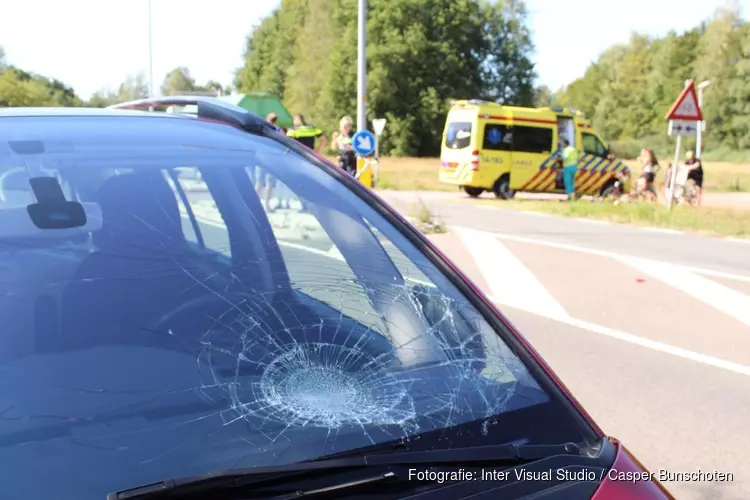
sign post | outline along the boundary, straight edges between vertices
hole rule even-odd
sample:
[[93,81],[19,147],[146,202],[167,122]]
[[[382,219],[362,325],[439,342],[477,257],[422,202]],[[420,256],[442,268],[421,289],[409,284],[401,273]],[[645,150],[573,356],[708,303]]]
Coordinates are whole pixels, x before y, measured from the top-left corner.
[[355,133],[352,139],[352,145],[358,157],[357,168],[357,175],[361,183],[371,188],[373,187],[373,176],[370,170],[366,169],[367,163],[366,158],[372,155],[375,151],[377,140],[374,134],[366,129],[362,129]]
[[668,135],[677,137],[674,161],[672,167],[667,196],[668,209],[671,210],[674,196],[679,167],[681,148],[681,138],[684,136],[696,136],[698,132],[698,127],[703,118],[697,97],[694,82],[693,80],[688,80],[684,88],[675,102],[667,113],[665,119],[669,121],[668,126]]
[[375,172],[374,176],[373,187],[375,187],[375,185],[379,180],[379,148],[380,138],[384,130],[387,120],[384,118],[376,118],[378,119],[373,119],[372,123],[376,138],[375,157]]
[[379,145],[380,137],[383,133],[386,122],[385,118],[372,119],[373,128],[376,138],[375,159],[379,158]]

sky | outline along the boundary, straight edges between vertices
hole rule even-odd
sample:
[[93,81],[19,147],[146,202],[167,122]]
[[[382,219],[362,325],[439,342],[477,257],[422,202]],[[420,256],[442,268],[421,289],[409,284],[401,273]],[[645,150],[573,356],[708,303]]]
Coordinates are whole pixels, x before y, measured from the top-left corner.
[[[122,3],[109,0],[68,0],[57,2],[50,0],[0,0],[0,45],[5,49],[7,62],[27,70],[56,78],[72,86],[83,99],[103,88],[116,89],[127,76],[140,72],[149,75],[148,0],[131,0]],[[536,47],[535,59],[540,83],[556,89],[583,75],[588,66],[610,45],[627,42],[632,32],[661,35],[670,30],[685,31],[710,17],[716,8],[727,4],[727,0],[706,0],[691,2],[680,0],[623,0],[615,3],[598,0],[526,0]],[[156,92],[167,72],[178,66],[187,66],[200,84],[211,79],[230,84],[236,69],[241,66],[246,37],[252,27],[275,8],[279,2],[271,0],[221,0],[214,10],[208,2],[195,0],[151,0],[153,74]],[[740,5],[745,13],[750,13],[750,0],[729,0]],[[112,8],[112,14],[105,15],[106,6]]]

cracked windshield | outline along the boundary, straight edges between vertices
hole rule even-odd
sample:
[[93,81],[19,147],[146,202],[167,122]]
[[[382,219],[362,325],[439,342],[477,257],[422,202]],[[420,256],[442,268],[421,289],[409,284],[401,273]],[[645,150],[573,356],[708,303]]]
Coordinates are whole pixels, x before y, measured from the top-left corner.
[[[211,142],[212,125],[191,143],[173,143],[164,135],[146,137],[135,129],[121,128],[119,140],[135,146],[136,156],[95,130],[75,141],[62,131],[48,131],[42,140],[32,119],[19,129],[0,132],[23,140],[7,142],[2,158],[2,319],[5,326],[2,339],[3,403],[0,448],[9,477],[23,477],[31,463],[65,457],[47,482],[14,486],[34,498],[53,487],[68,499],[216,469],[295,462],[402,438],[424,438],[431,449],[448,446],[429,433],[475,422],[463,438],[478,444],[493,434],[524,442],[549,432],[504,428],[503,413],[552,403],[509,347],[434,265],[378,213],[327,174],[268,139],[247,139],[234,130],[219,148]],[[45,231],[30,224],[27,209],[41,196],[29,179],[41,176],[53,180],[67,199],[79,201],[88,220],[80,227]],[[84,467],[101,486],[83,486],[72,478]],[[272,186],[284,195],[264,206],[263,187]],[[28,144],[47,152],[30,156]],[[527,414],[543,420],[541,409]]]
[[133,0],[108,20],[91,18],[92,0],[4,2],[0,17],[0,471],[0,500],[315,498],[524,498],[749,499],[750,313],[750,0],[708,0],[689,7],[674,0],[634,0],[606,5],[589,0],[283,0],[227,0],[216,6],[189,0]]

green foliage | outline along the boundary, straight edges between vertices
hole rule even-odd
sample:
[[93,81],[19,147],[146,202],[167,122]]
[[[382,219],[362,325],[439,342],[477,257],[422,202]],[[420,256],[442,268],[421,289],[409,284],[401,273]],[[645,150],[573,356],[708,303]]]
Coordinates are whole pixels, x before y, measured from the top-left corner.
[[[614,152],[625,157],[634,157],[642,147],[651,147],[663,156],[669,155],[674,143],[667,135],[664,116],[684,86],[686,79],[709,80],[713,83],[704,93],[704,118],[707,123],[704,145],[705,157],[738,161],[737,151],[747,150],[750,144],[750,24],[743,22],[737,9],[721,8],[702,25],[683,33],[670,32],[660,39],[634,34],[628,44],[609,47],[583,76],[555,94],[557,104],[574,107],[586,113],[600,132],[611,140]],[[689,140],[686,147],[695,145]]]
[[[521,1],[436,0],[428,4],[420,0],[370,0],[367,26],[368,50],[367,106],[369,119],[386,117],[388,125],[381,143],[381,153],[403,156],[433,156],[438,153],[449,98],[484,98],[515,105],[531,105],[537,97],[533,89],[534,67],[530,57],[533,48],[526,22],[527,13]],[[244,65],[237,73],[235,83],[240,92],[270,92],[280,96],[291,111],[303,113],[310,121],[332,132],[343,115],[355,115],[357,106],[357,0],[284,0],[278,9],[254,28],[248,37]]]
[[76,95],[73,89],[58,80],[31,73],[10,65],[5,64],[5,52],[0,46],[0,107],[37,106],[79,106],[83,103]]
[[106,89],[95,92],[87,102],[87,106],[94,107],[106,107],[117,103],[146,98],[150,94],[146,77],[141,73],[129,76],[119,87],[115,92]]

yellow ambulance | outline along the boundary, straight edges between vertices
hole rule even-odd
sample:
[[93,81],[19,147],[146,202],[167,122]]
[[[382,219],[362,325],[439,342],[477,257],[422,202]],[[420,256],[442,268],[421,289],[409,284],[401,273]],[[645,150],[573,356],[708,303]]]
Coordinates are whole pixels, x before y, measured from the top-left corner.
[[580,152],[579,168],[576,179],[576,193],[581,194],[606,196],[614,192],[617,184],[626,192],[630,192],[631,172],[626,165],[612,155],[590,123],[583,114],[573,109],[556,107],[536,108],[511,107],[480,100],[462,100],[454,103],[448,114],[442,140],[439,182],[458,186],[474,198],[486,191],[492,192],[500,199],[510,199],[518,192],[564,193],[562,179],[557,173],[557,154],[561,139],[568,139]]

